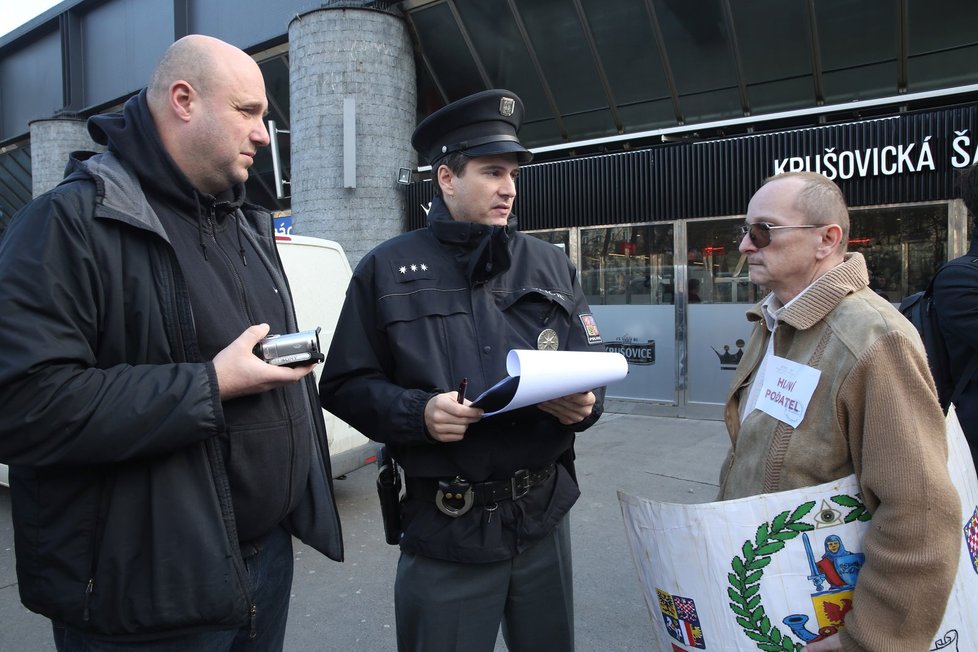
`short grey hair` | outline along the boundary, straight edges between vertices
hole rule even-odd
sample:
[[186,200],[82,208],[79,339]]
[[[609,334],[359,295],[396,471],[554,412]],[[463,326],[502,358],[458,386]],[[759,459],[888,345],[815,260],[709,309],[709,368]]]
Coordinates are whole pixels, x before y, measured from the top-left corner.
[[795,206],[801,213],[807,217],[810,223],[823,225],[836,224],[842,228],[842,254],[847,250],[850,228],[849,210],[846,199],[838,185],[824,175],[813,172],[788,172],[769,177],[763,181],[762,186],[775,181],[794,178],[801,181],[805,184],[796,197]]

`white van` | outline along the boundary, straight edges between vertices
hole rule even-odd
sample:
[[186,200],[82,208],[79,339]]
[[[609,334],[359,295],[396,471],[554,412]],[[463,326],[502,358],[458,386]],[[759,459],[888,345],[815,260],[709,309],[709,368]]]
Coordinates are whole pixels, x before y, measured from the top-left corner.
[[[312,237],[283,235],[275,237],[294,299],[299,330],[304,331],[321,327],[320,345],[323,352],[328,351],[352,272],[342,247],[336,242]],[[376,461],[380,445],[370,440],[341,420],[324,410],[333,477],[339,477]],[[0,484],[8,485],[8,468],[0,463]],[[322,365],[318,365],[314,373],[318,382]]]
[[[295,304],[297,322],[300,331],[313,330],[318,326],[322,329],[319,335],[321,349],[324,353],[328,351],[353,271],[340,244],[332,241],[306,236],[278,235],[276,239]],[[381,446],[366,437],[343,421],[324,410],[333,477],[339,477],[376,461]],[[315,372],[317,384],[323,365],[317,365]]]

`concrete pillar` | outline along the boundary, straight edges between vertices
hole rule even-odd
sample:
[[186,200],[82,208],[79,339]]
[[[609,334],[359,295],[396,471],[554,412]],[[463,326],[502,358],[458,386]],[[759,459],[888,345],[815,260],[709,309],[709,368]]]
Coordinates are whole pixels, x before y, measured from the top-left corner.
[[[413,48],[403,17],[384,11],[354,7],[326,7],[296,16],[289,24],[291,168],[291,201],[294,233],[332,239],[342,244],[353,266],[374,246],[404,231],[406,221],[405,194],[396,181],[399,167],[416,168],[417,157],[409,141],[416,123],[416,83]],[[355,110],[355,188],[344,187],[344,101],[352,97]]]
[[36,197],[53,188],[64,178],[64,172],[70,153],[78,150],[101,151],[105,148],[98,145],[88,136],[85,119],[72,116],[35,120],[30,123],[31,170],[32,180],[32,195]]

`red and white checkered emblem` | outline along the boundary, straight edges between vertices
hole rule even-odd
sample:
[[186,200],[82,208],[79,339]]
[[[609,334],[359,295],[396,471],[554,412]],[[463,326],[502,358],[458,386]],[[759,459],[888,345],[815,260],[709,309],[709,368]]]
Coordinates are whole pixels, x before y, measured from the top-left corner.
[[963,528],[966,542],[973,568],[978,574],[978,507]]

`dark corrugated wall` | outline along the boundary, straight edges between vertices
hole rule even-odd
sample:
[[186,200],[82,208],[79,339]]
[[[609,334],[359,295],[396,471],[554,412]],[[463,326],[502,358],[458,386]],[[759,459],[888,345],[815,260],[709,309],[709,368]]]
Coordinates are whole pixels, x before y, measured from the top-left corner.
[[[514,211],[519,217],[520,229],[549,229],[743,214],[749,199],[764,178],[776,173],[775,162],[795,157],[795,164],[823,172],[838,171],[836,180],[853,206],[945,200],[955,196],[954,181],[957,170],[951,161],[974,160],[978,139],[978,106],[970,105],[949,109],[912,113],[860,122],[700,142],[667,143],[644,150],[530,165],[522,168]],[[409,229],[425,225],[424,206],[432,199],[430,181],[414,183],[408,187]],[[933,170],[922,157],[925,142],[929,149]],[[897,169],[902,158],[903,171],[884,175],[882,170]]]

